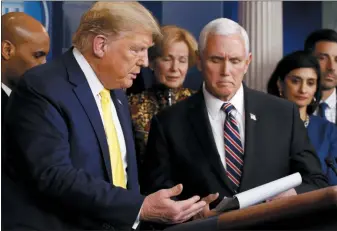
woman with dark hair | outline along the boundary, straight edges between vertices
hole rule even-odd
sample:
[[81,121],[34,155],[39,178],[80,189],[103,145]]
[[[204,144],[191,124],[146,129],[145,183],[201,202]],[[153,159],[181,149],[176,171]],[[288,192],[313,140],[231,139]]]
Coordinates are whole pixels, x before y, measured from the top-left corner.
[[330,185],[337,185],[337,177],[331,169],[326,166],[325,159],[328,158],[335,161],[337,157],[337,129],[333,124],[317,116],[311,115],[317,107],[320,100],[320,67],[316,58],[309,53],[304,51],[297,51],[286,56],[279,62],[268,83],[267,91],[270,94],[284,98],[295,103],[299,108],[300,116],[304,123],[304,125],[307,129],[309,137],[318,155],[322,165],[323,173],[328,177]]

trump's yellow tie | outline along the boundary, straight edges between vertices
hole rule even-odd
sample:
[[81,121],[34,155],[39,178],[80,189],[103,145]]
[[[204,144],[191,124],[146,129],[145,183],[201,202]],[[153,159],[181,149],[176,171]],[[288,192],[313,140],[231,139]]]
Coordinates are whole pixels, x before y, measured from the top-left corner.
[[115,126],[113,122],[111,108],[111,103],[110,90],[105,89],[100,92],[101,99],[101,103],[103,115],[104,125],[110,156],[110,160],[112,171],[113,181],[113,185],[121,187],[126,188],[126,182],[125,178],[123,165],[121,152],[119,143],[117,133]]

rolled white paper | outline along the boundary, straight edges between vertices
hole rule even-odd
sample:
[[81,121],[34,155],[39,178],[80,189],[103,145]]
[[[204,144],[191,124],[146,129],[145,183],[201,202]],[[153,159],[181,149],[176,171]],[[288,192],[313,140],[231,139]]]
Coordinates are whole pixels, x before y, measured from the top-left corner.
[[290,189],[300,185],[302,182],[302,178],[299,172],[293,174],[279,179],[263,185],[254,188],[235,195],[234,197],[237,197],[240,205],[240,209],[262,202],[277,195]]

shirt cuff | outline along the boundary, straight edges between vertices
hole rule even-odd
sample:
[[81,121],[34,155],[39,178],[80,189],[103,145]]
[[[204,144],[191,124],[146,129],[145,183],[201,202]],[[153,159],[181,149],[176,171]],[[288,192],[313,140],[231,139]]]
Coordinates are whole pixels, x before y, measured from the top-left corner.
[[136,219],[132,227],[132,229],[136,230],[140,222],[140,214],[142,207],[141,207],[138,214]]

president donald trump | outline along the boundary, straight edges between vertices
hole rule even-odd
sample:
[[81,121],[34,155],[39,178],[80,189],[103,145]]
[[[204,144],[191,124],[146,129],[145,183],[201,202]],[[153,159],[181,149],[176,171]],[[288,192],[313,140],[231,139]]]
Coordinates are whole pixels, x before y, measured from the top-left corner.
[[[8,104],[5,127],[7,134],[8,151],[6,168],[18,191],[24,195],[25,203],[17,202],[18,207],[9,208],[13,214],[12,219],[4,221],[4,229],[45,230],[93,229],[124,230],[136,229],[141,221],[151,221],[163,223],[180,223],[189,219],[204,208],[205,204],[197,195],[183,201],[174,201],[169,198],[178,195],[182,192],[182,184],[156,192],[146,197],[139,194],[139,188],[134,144],[127,98],[122,89],[130,87],[142,67],[148,66],[147,49],[151,46],[155,37],[160,35],[159,27],[150,12],[137,2],[96,2],[82,17],[79,27],[73,38],[74,47],[57,59],[27,72],[12,94]],[[14,194],[2,199],[15,201],[19,200]],[[32,205],[36,208],[33,213],[30,209]]]

